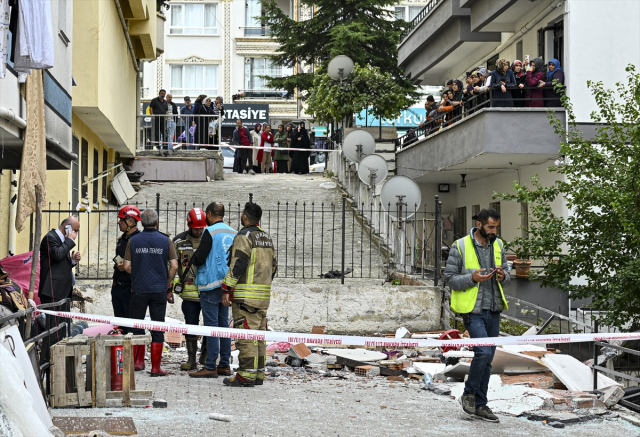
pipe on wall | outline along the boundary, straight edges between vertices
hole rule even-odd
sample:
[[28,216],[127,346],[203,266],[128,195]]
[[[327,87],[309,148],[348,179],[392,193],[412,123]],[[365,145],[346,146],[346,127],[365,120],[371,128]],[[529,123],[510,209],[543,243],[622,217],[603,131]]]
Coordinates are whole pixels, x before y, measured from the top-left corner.
[[6,121],[13,124],[21,129],[25,129],[27,124],[25,120],[16,115],[12,110],[4,107],[0,107],[0,117]]
[[128,25],[124,17],[119,0],[114,0],[125,37],[127,45],[133,64],[135,70],[138,75],[140,73],[140,69],[138,64],[130,37],[128,30]]

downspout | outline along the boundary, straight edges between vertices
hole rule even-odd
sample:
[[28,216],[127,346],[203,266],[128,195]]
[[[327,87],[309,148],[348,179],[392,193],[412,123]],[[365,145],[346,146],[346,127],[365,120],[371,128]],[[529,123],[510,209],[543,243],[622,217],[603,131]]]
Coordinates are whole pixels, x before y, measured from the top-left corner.
[[8,226],[9,226],[8,233],[8,256],[14,256],[16,251],[16,232],[15,223],[17,212],[18,185],[17,170],[11,170],[10,189],[10,214]]
[[25,120],[14,113],[13,110],[4,107],[0,107],[0,118],[4,119],[6,122],[11,123],[23,130],[25,129],[27,124]]
[[122,28],[124,33],[128,48],[136,73],[139,74],[140,70],[138,63],[129,34],[128,29],[128,25],[124,17],[119,0],[114,0],[118,13]]
[[136,73],[136,108],[135,112],[136,120],[136,149],[138,149],[141,143],[141,116],[139,115],[141,112],[140,104],[141,100],[142,72],[142,61],[138,61],[138,70]]
[[534,27],[545,17],[554,10],[561,6],[565,3],[564,0],[560,0],[559,2],[553,3],[546,8],[535,17],[527,23],[504,43],[499,46],[479,61],[474,63],[462,71],[468,71],[484,63],[489,59],[498,54],[507,47],[514,43],[519,38]]

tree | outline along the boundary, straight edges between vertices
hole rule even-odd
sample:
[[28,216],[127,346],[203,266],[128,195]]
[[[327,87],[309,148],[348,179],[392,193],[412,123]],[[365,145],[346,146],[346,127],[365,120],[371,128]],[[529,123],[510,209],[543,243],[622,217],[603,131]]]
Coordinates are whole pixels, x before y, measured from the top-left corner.
[[332,79],[327,73],[316,74],[307,101],[308,105],[307,112],[313,115],[316,120],[322,123],[332,123],[333,118],[350,117],[355,113],[359,113],[366,108],[370,108],[369,113],[377,118],[384,118],[393,119],[400,115],[401,110],[412,105],[416,102],[419,93],[415,92],[406,93],[402,86],[397,83],[391,74],[382,72],[380,68],[367,65],[365,67],[355,64],[354,68],[347,80],[341,83]]
[[[531,258],[545,262],[543,270],[535,275],[544,286],[556,287],[569,293],[572,298],[591,298],[595,308],[606,312],[601,321],[608,325],[621,327],[627,323],[637,325],[640,320],[640,125],[640,75],[631,64],[626,69],[628,76],[626,84],[616,83],[616,91],[604,88],[602,82],[588,82],[588,86],[594,97],[599,110],[591,113],[591,118],[597,125],[596,136],[586,140],[578,129],[569,98],[565,96],[561,99],[566,110],[568,124],[566,130],[556,115],[550,115],[550,122],[561,138],[560,155],[564,155],[564,165],[552,166],[549,170],[562,176],[550,186],[543,186],[537,177],[532,178],[532,187],[514,183],[515,194],[494,193],[495,197],[528,204],[530,217],[527,237],[514,239],[511,245],[530,254]],[[568,217],[556,216],[550,203],[559,198],[563,198],[569,211]]]
[[[263,0],[263,10],[262,23],[270,28],[271,34],[280,45],[280,53],[271,57],[276,64],[287,67],[293,67],[302,63],[306,65],[318,65],[320,74],[326,71],[326,62],[338,55],[348,55],[355,63],[377,67],[384,73],[389,73],[396,83],[407,93],[413,92],[416,88],[404,75],[397,62],[397,47],[400,42],[400,35],[407,23],[402,20],[396,20],[392,12],[384,8],[397,4],[397,0],[299,0],[302,4],[317,8],[312,17],[308,20],[297,22],[284,13],[273,0]],[[295,88],[304,93],[313,87],[314,73],[299,72],[284,78],[267,77],[269,87],[286,90],[293,97]]]

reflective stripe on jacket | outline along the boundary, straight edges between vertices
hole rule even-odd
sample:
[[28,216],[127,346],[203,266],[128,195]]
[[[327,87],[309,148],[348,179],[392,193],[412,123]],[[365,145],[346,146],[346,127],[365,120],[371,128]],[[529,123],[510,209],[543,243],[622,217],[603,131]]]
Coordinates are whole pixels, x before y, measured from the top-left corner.
[[[471,235],[467,236],[454,242],[456,251],[453,247],[449,255],[451,259],[447,261],[447,266],[445,270],[445,276],[451,288],[451,309],[456,313],[462,314],[471,313],[479,313],[482,309],[482,296],[478,293],[480,284],[472,281],[468,283],[469,287],[465,289],[460,289],[456,290],[456,281],[450,281],[451,274],[450,261],[452,265],[457,261],[461,261],[461,267],[456,273],[470,278],[473,272],[481,268]],[[493,244],[494,266],[503,266],[502,253],[503,243],[500,239],[496,239]],[[508,309],[508,305],[504,293],[502,283],[497,282],[501,297],[504,309]],[[505,279],[509,274],[505,268]]]

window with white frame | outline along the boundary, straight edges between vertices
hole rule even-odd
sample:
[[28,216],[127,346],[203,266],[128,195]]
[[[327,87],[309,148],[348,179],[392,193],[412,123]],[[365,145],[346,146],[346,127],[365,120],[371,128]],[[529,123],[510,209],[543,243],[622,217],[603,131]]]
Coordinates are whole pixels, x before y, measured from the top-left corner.
[[179,35],[218,35],[217,22],[217,3],[172,4],[170,9],[171,15],[170,34]]
[[426,5],[399,5],[395,7],[395,15],[397,19],[401,19],[410,22],[414,19],[425,6]]
[[279,77],[283,77],[292,74],[292,69],[276,65],[272,60],[265,58],[245,58],[245,90],[270,90],[267,86],[267,80],[260,76]]
[[170,65],[170,92],[174,97],[190,95],[194,101],[199,94],[205,94],[208,96],[218,96],[218,65]]

